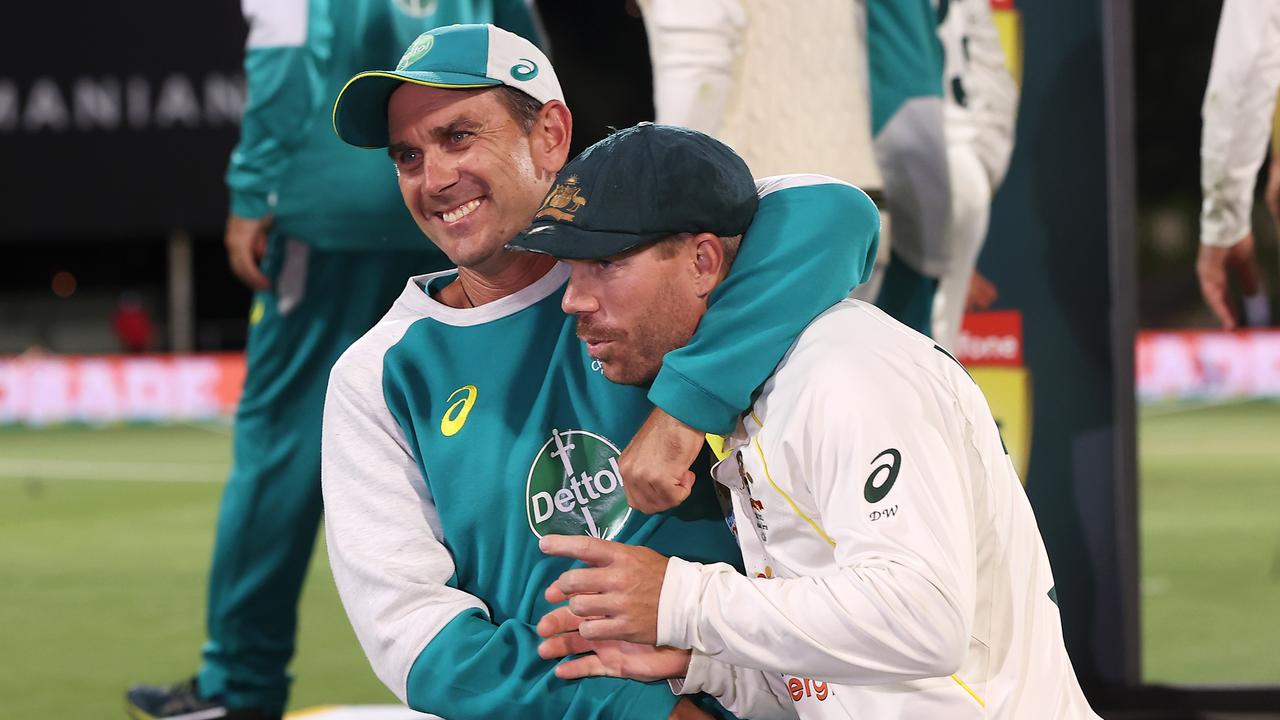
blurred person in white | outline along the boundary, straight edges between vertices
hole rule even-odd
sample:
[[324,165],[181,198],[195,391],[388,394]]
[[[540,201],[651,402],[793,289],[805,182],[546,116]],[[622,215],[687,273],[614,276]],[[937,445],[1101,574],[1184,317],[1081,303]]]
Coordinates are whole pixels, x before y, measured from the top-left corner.
[[[995,299],[992,285],[973,272],[988,230],[991,202],[1006,173],[1013,147],[1019,89],[1009,70],[988,0],[950,0],[939,5],[940,21],[938,32],[944,50],[944,125],[952,193],[946,237],[951,252],[949,265],[941,277],[932,310],[932,337],[945,348],[955,348],[964,312],[972,305],[982,306]],[[977,287],[980,293],[970,293],[971,280]]]
[[842,0],[813,0],[800,13],[788,0],[704,0],[695,4],[680,0],[640,0],[649,40],[654,77],[654,100],[657,123],[684,126],[712,135],[734,148],[758,177],[800,172],[825,174],[874,192],[883,186],[872,148],[865,3]]
[[[1201,243],[1196,265],[1202,296],[1224,329],[1233,330],[1242,323],[1230,297],[1228,275],[1235,274],[1243,296],[1244,322],[1250,326],[1267,325],[1271,321],[1266,291],[1261,281],[1250,223],[1257,175],[1264,158],[1280,81],[1280,0],[1225,0],[1222,7],[1208,82],[1202,107],[1201,178],[1203,198],[1200,222]],[[1275,164],[1268,190],[1269,204],[1280,211],[1280,188]]]
[[935,8],[926,0],[806,0],[802,8],[790,0],[641,0],[653,68],[656,118],[659,123],[685,126],[710,134],[734,148],[758,176],[815,171],[859,186],[875,200],[885,220],[876,274],[855,295],[875,300],[895,318],[928,335],[933,293],[949,256],[944,234],[950,194],[942,129],[941,50],[937,42]]

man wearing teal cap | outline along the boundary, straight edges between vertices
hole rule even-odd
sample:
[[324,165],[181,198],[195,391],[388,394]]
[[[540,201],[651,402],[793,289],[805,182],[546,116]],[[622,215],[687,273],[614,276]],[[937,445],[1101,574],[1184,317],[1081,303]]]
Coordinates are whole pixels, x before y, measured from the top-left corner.
[[[286,704],[290,679],[286,669],[294,649],[298,601],[320,518],[320,421],[328,371],[341,352],[384,313],[407,274],[449,267],[448,259],[423,238],[399,199],[394,175],[384,159],[345,145],[333,135],[330,118],[336,94],[355,71],[393,63],[403,48],[426,29],[457,22],[493,22],[534,38],[536,23],[525,0],[342,0],[243,0],[249,27],[245,65],[248,94],[239,143],[231,156],[227,179],[231,203],[225,239],[232,270],[255,291],[247,350],[247,375],[234,426],[234,460],[219,512],[206,609],[207,639],[198,676],[171,687],[135,686],[127,693],[126,708],[136,718],[279,718]],[[139,627],[136,654],[165,641]]]
[[[604,377],[559,307],[568,268],[543,255],[509,252],[504,248],[535,216],[572,217],[592,206],[594,190],[559,172],[567,158],[573,122],[549,62],[534,46],[485,26],[454,26],[420,37],[395,70],[363,73],[347,85],[335,106],[335,129],[344,140],[362,146],[386,146],[396,166],[402,198],[420,228],[458,265],[458,270],[413,277],[385,318],[348,350],[334,367],[324,409],[323,482],[331,565],[349,617],[375,671],[389,688],[413,707],[449,718],[614,718],[699,717],[704,711],[657,685],[603,677],[566,683],[537,652],[536,620],[551,608],[540,591],[570,564],[541,554],[537,539],[547,534],[590,535],[705,558],[730,559],[737,554],[709,482],[690,485],[689,437],[696,456],[704,431],[726,431],[805,324],[861,280],[874,253],[878,227],[848,224],[849,212],[866,198],[854,187],[821,176],[790,176],[761,181],[738,261],[688,345],[664,358],[663,368],[649,388],[615,386]],[[638,475],[619,450],[640,430],[627,452],[657,446],[654,457],[684,459],[650,498],[632,494]],[[688,498],[673,511],[648,514],[643,507],[670,493]],[[653,403],[672,416],[643,425]]]

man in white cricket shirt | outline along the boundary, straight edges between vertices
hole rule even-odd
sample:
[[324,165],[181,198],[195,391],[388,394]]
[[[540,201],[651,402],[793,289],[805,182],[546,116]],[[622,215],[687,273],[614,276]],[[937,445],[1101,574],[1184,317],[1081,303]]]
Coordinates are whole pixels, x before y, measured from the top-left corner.
[[[1269,299],[1258,268],[1251,223],[1255,183],[1266,153],[1280,80],[1280,0],[1225,0],[1222,5],[1208,81],[1202,106],[1201,175],[1203,201],[1200,220],[1200,245],[1196,268],[1203,298],[1225,330],[1234,330],[1238,325],[1261,326],[1270,324]],[[1242,293],[1243,319],[1230,295],[1229,275],[1236,275]]]
[[[931,341],[865,303],[848,299],[832,307],[801,334],[732,434],[723,441],[714,475],[729,502],[748,577],[723,564],[703,565],[589,537],[545,536],[542,551],[585,561],[590,567],[566,571],[546,592],[549,602],[569,601],[539,622],[543,657],[579,655],[556,668],[562,678],[608,675],[648,680],[671,678],[676,693],[709,692],[742,718],[1096,718],[1078,684],[1063,642],[1053,577],[1031,507],[1006,453],[984,397],[962,367]],[[661,353],[687,343],[733,258],[738,240],[698,230],[727,203],[718,185],[688,180],[713,174],[700,165],[722,163],[728,149],[712,138],[683,129],[651,126],[622,132],[591,147],[564,170],[597,188],[592,204],[645,208],[646,233],[636,232],[640,214],[620,211],[613,221],[541,218],[509,246],[566,258],[572,273],[561,307],[578,318],[578,333],[611,381],[641,384],[653,378]],[[878,214],[869,198],[850,225],[878,223]],[[620,182],[595,182],[609,172]]]

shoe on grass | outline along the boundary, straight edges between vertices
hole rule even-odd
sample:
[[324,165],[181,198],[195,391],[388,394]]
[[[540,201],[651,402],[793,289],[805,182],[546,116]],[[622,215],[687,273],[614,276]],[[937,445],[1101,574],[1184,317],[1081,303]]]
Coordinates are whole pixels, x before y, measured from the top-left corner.
[[202,697],[199,692],[197,678],[193,677],[185,681],[169,686],[162,686],[141,684],[130,687],[126,693],[126,713],[135,720],[280,720],[280,715],[271,716],[256,708],[226,708],[221,696]]

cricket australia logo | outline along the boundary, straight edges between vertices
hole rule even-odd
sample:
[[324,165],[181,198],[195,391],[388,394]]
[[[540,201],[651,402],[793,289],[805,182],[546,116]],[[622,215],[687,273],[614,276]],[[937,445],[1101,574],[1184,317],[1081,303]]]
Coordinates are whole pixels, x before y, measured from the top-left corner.
[[546,198],[539,211],[535,214],[535,218],[546,217],[551,217],[564,222],[572,222],[577,212],[587,204],[587,199],[582,196],[577,176],[571,175],[562,183],[556,184]]
[[583,430],[560,431],[553,429],[549,440],[542,446],[529,471],[526,494],[527,517],[532,532],[539,537],[549,534],[586,535],[606,539],[614,539],[630,517],[631,509],[627,504],[618,462],[620,451],[606,438]]

